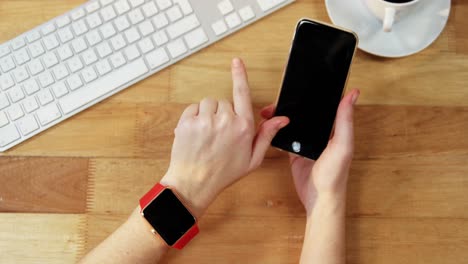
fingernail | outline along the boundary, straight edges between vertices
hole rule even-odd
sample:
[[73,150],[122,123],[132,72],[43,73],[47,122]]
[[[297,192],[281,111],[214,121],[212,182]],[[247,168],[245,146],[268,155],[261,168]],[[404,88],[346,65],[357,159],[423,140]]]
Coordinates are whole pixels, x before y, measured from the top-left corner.
[[354,93],[352,97],[352,103],[354,106],[357,101],[360,94],[360,92],[358,91]]
[[286,122],[282,121],[278,121],[276,126],[277,126],[278,129],[280,129],[284,128],[287,124]]
[[238,58],[234,58],[232,62],[233,67],[240,67],[241,65],[241,60]]

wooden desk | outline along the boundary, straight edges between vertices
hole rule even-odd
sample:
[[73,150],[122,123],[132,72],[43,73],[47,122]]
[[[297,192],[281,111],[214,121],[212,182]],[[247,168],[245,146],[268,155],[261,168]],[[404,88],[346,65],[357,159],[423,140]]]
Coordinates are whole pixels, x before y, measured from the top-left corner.
[[[295,4],[177,64],[5,153],[0,159],[0,263],[73,263],[121,224],[136,205],[139,197],[162,176],[167,167],[174,127],[181,111],[187,104],[206,96],[230,98],[231,84],[229,69],[230,58],[242,56],[248,65],[254,102],[257,108],[274,100],[287,56],[293,27],[299,18],[305,16],[328,21],[323,0],[298,0]],[[438,40],[426,50],[416,55],[400,59],[381,59],[358,51],[348,87],[361,87],[362,93],[356,115],[356,153],[350,177],[347,222],[349,263],[463,263],[468,257],[468,1],[455,0],[448,25]],[[164,263],[297,263],[303,239],[304,212],[296,196],[284,155],[272,151],[260,169],[224,192],[212,206],[201,222],[201,233],[185,251],[170,252]],[[40,1],[0,0],[0,41],[5,41],[84,2],[80,0],[46,0]]]

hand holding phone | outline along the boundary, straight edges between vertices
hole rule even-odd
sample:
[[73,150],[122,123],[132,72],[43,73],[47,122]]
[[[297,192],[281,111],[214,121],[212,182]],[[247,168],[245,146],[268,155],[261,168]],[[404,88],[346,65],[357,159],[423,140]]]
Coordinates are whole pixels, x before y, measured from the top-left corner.
[[285,72],[283,82],[276,106],[275,116],[287,116],[290,120],[289,125],[281,130],[272,141],[273,146],[314,160],[318,158],[326,147],[332,131],[337,109],[345,87],[352,60],[357,44],[357,36],[352,32],[319,22],[303,19],[298,23],[290,53],[290,57]]

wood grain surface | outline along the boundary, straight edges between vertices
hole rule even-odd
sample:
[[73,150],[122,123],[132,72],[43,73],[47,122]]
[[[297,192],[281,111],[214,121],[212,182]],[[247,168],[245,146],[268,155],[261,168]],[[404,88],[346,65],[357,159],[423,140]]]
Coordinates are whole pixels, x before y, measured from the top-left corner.
[[[274,101],[287,57],[293,29],[298,18],[307,17],[329,21],[323,0],[297,0],[295,3],[87,110],[5,153],[0,155],[0,263],[74,263],[121,224],[137,205],[139,197],[161,178],[167,169],[174,128],[180,114],[186,105],[206,97],[231,98],[230,61],[234,56],[241,56],[247,64],[255,109]],[[454,0],[449,21],[442,35],[428,48],[413,56],[397,59],[385,59],[357,52],[348,86],[360,88],[362,93],[356,112],[356,151],[349,184],[347,211],[347,239],[348,263],[467,263],[468,252],[468,1]],[[271,149],[261,168],[232,186],[219,196],[200,223],[201,233],[185,251],[170,251],[162,263],[297,263],[302,245],[305,216],[294,190],[285,154]],[[0,0],[0,42],[5,41],[80,4],[83,0]]]

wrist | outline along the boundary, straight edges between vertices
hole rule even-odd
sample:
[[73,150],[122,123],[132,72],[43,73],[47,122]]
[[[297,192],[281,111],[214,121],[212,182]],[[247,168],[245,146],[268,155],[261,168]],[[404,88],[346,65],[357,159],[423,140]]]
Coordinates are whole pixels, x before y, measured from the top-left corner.
[[324,192],[318,193],[314,204],[311,209],[307,213],[307,219],[308,221],[316,215],[324,216],[333,215],[342,215],[344,216],[346,208],[346,190],[343,190],[339,192]]

